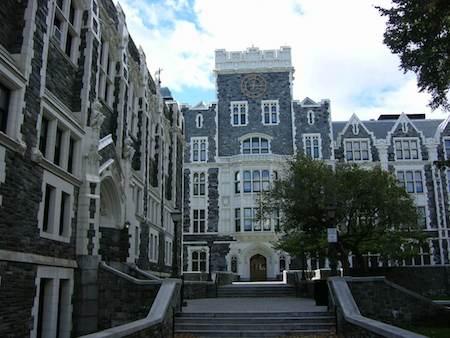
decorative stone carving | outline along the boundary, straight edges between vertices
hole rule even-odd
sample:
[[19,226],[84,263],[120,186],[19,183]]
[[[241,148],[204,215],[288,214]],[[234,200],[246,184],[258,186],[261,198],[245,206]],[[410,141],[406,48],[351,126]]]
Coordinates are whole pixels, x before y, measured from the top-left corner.
[[90,126],[97,131],[101,129],[100,128],[105,118],[104,114],[101,111],[101,107],[102,107],[101,103],[97,100],[91,105],[91,111]]
[[133,158],[135,151],[134,147],[133,146],[133,140],[128,136],[127,136],[124,143],[124,158],[127,159],[131,160]]

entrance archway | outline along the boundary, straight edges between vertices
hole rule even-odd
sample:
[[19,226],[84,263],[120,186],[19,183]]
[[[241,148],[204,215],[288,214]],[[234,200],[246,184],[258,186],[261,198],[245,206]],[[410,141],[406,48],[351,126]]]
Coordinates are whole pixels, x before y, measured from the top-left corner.
[[260,254],[256,254],[250,258],[250,277],[251,281],[265,281],[267,278],[267,265],[266,258]]

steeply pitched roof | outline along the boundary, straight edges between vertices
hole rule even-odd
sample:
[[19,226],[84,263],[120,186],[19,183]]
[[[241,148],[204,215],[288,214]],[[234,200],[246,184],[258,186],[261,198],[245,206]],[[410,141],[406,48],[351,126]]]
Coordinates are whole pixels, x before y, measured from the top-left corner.
[[[393,127],[397,120],[381,120],[377,121],[373,120],[363,121],[362,122],[368,130],[372,132],[376,138],[382,139],[386,138],[387,134]],[[438,127],[442,122],[444,120],[438,119],[429,119],[427,120],[411,120],[418,130],[422,132],[426,138],[430,138],[434,136]],[[343,129],[347,123],[347,121],[338,121],[332,122],[333,130],[333,139],[336,140],[337,136]]]

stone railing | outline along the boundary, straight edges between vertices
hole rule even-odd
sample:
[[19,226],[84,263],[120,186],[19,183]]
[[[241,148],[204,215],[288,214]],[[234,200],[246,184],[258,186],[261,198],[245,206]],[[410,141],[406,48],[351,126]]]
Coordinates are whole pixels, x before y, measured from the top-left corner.
[[328,281],[330,293],[330,304],[336,308],[337,326],[337,330],[339,334],[344,333],[346,337],[379,337],[402,338],[424,338],[426,337],[376,320],[362,316],[354,299],[346,280],[340,277],[330,277]]
[[124,324],[83,336],[83,338],[142,337],[148,337],[163,338],[172,336],[174,316],[180,307],[180,293],[181,281],[177,279],[151,280],[146,280],[138,279],[111,267],[102,262],[100,268],[111,273],[120,278],[132,283],[137,286],[150,285],[160,285],[158,292],[146,317]]

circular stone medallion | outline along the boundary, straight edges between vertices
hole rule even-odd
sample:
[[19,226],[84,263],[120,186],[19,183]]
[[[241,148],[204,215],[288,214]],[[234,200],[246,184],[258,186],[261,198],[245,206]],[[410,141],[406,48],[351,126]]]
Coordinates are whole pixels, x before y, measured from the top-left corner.
[[262,96],[266,91],[266,81],[261,75],[255,74],[251,74],[244,76],[241,82],[241,90],[244,95],[251,98],[258,98]]

